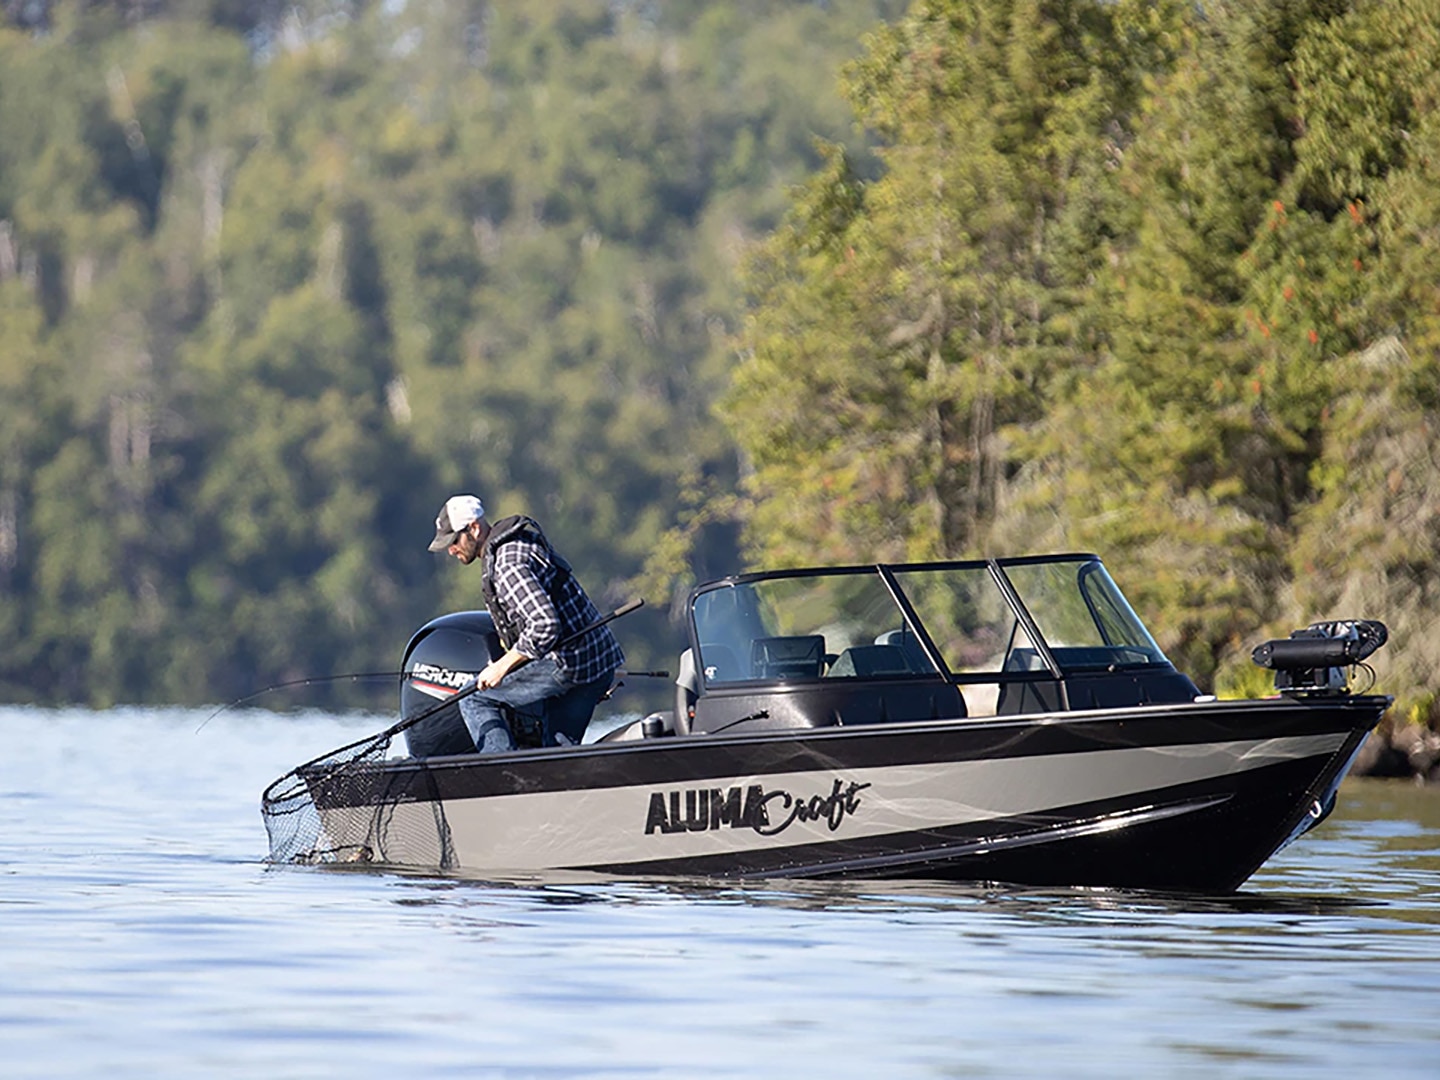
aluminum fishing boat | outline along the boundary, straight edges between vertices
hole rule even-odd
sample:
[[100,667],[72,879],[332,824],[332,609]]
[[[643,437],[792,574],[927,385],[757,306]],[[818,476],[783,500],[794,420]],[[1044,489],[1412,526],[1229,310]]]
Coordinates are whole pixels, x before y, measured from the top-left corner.
[[[730,878],[900,877],[1217,892],[1234,891],[1280,848],[1327,815],[1350,762],[1391,699],[1352,691],[1351,678],[1386,637],[1382,624],[1358,620],[1319,624],[1255,649],[1256,661],[1276,670],[1277,696],[1261,700],[1215,700],[1171,665],[1095,555],[1066,554],[960,562],[791,570],[737,576],[699,586],[689,598],[674,710],[639,717],[583,745],[475,755],[451,697],[500,648],[486,613],[442,616],[416,633],[406,649],[401,704],[410,756],[314,762],[295,771],[316,823],[300,844],[271,842],[274,858],[375,863],[494,875],[575,869],[630,876],[679,875]],[[522,742],[536,718],[514,716]]]

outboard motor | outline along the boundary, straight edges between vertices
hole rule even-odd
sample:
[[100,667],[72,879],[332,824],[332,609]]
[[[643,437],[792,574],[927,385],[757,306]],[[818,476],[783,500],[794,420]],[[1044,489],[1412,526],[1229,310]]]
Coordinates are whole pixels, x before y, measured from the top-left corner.
[[1278,692],[1294,694],[1350,694],[1349,669],[1360,664],[1388,641],[1388,630],[1382,622],[1371,620],[1338,620],[1314,623],[1304,629],[1293,631],[1289,638],[1264,642],[1252,651],[1252,661],[1258,665],[1276,671],[1275,684]]
[[[400,692],[401,718],[406,720],[436,706],[462,688],[488,663],[505,653],[490,614],[485,611],[467,611],[443,615],[422,626],[412,637],[405,650],[402,666],[405,676]],[[413,758],[476,752],[457,703],[449,704],[417,724],[404,730],[408,751]],[[506,710],[517,747],[540,746],[542,726],[540,712]]]

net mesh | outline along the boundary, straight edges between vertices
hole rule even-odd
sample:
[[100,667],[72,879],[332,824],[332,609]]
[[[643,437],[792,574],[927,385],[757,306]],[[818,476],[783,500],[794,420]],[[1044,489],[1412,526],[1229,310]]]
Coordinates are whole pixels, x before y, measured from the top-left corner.
[[263,794],[261,808],[269,840],[269,862],[289,864],[387,864],[452,869],[456,864],[454,849],[433,773],[422,762],[407,758],[403,766],[387,762],[387,754],[395,732],[393,728],[297,767],[271,784]]

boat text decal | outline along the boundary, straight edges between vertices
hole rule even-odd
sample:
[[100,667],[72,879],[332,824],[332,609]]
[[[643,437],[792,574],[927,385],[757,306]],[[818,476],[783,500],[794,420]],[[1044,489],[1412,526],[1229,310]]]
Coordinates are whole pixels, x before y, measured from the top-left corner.
[[650,793],[645,831],[646,835],[706,831],[723,827],[751,829],[760,835],[771,836],[782,832],[795,822],[823,821],[833,833],[848,815],[854,815],[861,804],[859,793],[872,785],[853,781],[847,784],[836,777],[830,794],[805,797],[780,789],[767,791],[760,785],[750,785],[743,790],[738,786],[727,789],[705,788]]
[[413,681],[423,681],[436,685],[459,689],[474,677],[474,673],[454,670],[423,663],[418,663],[407,673]]

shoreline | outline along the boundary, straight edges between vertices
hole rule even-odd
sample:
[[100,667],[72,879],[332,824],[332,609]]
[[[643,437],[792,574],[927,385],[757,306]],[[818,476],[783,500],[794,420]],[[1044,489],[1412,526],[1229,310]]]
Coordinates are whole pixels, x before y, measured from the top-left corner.
[[1440,733],[1423,724],[1392,721],[1388,716],[1367,737],[1357,754],[1349,775],[1364,777],[1409,779],[1418,784],[1440,784]]

